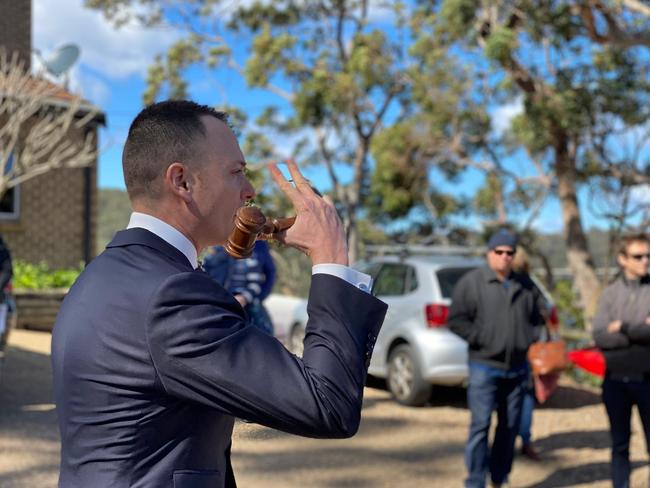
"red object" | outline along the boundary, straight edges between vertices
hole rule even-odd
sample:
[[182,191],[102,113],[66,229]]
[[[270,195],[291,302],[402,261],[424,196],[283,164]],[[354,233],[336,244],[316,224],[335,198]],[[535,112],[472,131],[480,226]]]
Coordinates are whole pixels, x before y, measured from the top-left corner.
[[429,304],[425,306],[425,313],[427,324],[429,328],[438,328],[446,325],[449,311],[449,307],[445,305],[437,304]]
[[553,330],[557,330],[559,323],[557,308],[556,306],[552,306],[549,312],[549,316],[548,321],[549,325]]
[[601,378],[604,377],[606,367],[605,358],[599,349],[595,348],[587,348],[583,349],[579,349],[571,351],[568,354],[569,360],[578,367]]
[[561,373],[557,372],[541,375],[533,375],[535,396],[538,402],[542,404],[548,400],[557,387],[559,379]]

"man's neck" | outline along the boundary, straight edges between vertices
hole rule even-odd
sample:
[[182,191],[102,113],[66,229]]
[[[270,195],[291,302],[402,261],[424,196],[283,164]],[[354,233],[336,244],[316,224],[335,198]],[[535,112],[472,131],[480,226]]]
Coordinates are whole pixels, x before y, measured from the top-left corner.
[[633,282],[640,281],[646,274],[639,276],[637,274],[628,272],[624,270],[624,276],[627,282]]
[[158,219],[173,227],[187,238],[194,246],[198,255],[203,250],[188,228],[182,221],[182,219],[178,218],[178,213],[165,211],[165,205],[161,203],[158,210],[151,209],[151,206],[140,204],[134,202],[132,205],[132,211],[149,215]]
[[509,270],[506,272],[501,271],[493,270],[495,274],[499,281],[504,281],[508,278],[510,274],[510,270]]

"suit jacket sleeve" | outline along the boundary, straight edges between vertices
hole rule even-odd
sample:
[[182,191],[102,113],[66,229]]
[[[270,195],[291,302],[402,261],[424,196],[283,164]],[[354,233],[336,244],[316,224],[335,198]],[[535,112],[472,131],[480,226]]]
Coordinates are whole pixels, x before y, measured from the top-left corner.
[[166,280],[151,300],[147,328],[149,347],[157,373],[168,394],[212,407],[219,411],[288,432],[309,437],[350,437],[358,428],[368,360],[387,307],[374,297],[333,276],[317,275],[313,277],[308,305],[309,320],[307,326],[303,360],[292,354],[276,339],[245,323],[242,309],[232,296],[203,273],[182,273]]

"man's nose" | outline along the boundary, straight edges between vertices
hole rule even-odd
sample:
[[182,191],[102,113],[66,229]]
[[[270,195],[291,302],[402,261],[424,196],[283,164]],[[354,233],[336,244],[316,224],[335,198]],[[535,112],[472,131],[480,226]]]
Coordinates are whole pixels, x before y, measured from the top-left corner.
[[254,198],[256,194],[256,192],[250,181],[247,181],[242,193],[243,200],[250,200]]

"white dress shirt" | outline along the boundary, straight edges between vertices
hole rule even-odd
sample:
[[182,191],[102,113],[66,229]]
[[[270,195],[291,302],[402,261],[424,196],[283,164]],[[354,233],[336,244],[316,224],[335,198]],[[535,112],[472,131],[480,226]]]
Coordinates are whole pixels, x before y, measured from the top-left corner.
[[138,212],[132,212],[127,228],[142,228],[151,232],[159,237],[183,253],[187,258],[193,268],[198,268],[198,254],[194,245],[187,237],[174,227],[159,219],[150,215]]
[[[187,258],[193,268],[197,268],[198,264],[198,254],[196,249],[190,240],[183,234],[175,228],[163,221],[150,215],[138,212],[132,212],[127,228],[143,228],[153,233],[183,253]],[[312,266],[312,275],[320,273],[332,275],[342,279],[363,291],[370,292],[372,285],[372,279],[369,275],[360,272],[350,267],[338,264],[327,263]]]

